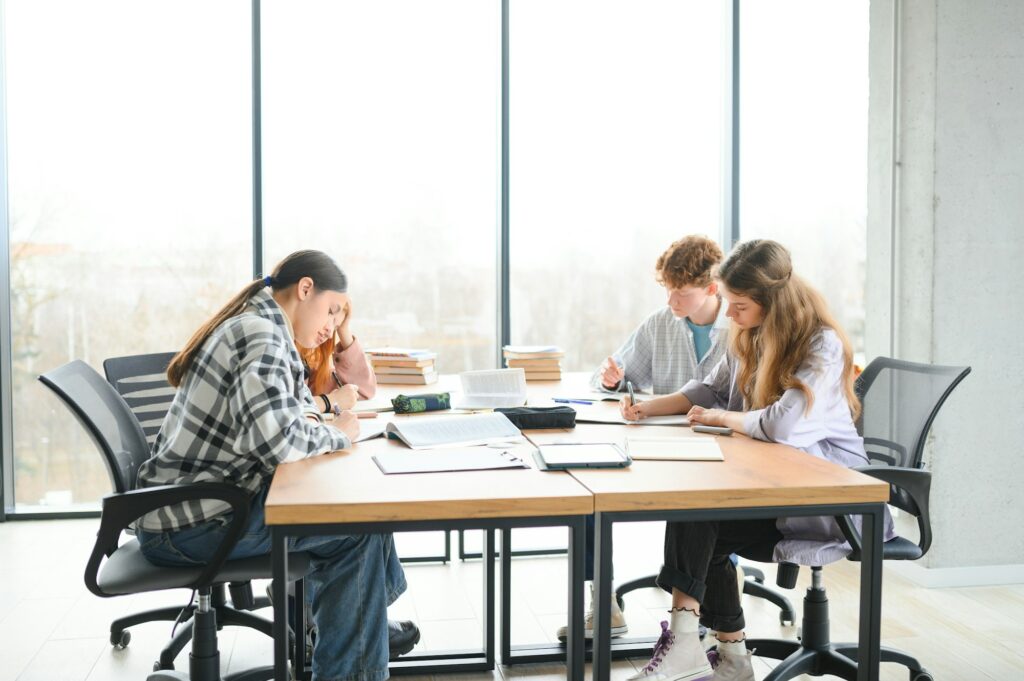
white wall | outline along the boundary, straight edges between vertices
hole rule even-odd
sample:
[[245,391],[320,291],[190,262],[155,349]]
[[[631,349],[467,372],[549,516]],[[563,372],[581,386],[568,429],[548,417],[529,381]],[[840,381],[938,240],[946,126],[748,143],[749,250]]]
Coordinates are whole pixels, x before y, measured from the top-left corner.
[[[903,359],[973,366],[973,372],[946,404],[934,428],[928,463],[933,473],[933,521],[935,544],[922,563],[932,569],[1009,565],[1020,569],[975,571],[978,584],[997,573],[1024,580],[1024,394],[1024,100],[1024,3],[1019,0],[901,0],[898,25],[897,120],[893,125],[893,0],[873,0],[871,13],[869,147],[867,356],[893,353]],[[893,132],[897,140],[897,164],[892,166]],[[890,348],[890,313],[895,317],[895,334]]]

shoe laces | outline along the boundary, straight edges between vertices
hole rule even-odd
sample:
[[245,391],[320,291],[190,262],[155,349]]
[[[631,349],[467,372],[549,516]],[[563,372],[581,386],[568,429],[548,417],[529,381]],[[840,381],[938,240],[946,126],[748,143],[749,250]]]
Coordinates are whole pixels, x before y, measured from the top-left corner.
[[661,621],[662,632],[654,648],[650,662],[642,669],[642,673],[651,673],[660,665],[663,660],[665,655],[671,647],[675,639],[675,634],[670,629],[667,621]]

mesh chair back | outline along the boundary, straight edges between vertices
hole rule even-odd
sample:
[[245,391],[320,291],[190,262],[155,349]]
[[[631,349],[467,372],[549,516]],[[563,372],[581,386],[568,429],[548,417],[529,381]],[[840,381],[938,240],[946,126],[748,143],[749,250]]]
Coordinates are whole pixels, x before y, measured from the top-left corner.
[[166,376],[167,367],[176,353],[171,352],[111,358],[104,361],[103,366],[107,379],[129,406],[143,430],[150,451],[175,395],[175,390],[168,382]]
[[144,433],[126,403],[108,382],[88,365],[79,359],[39,376],[39,380],[56,394],[72,412],[88,433],[102,453],[114,490],[119,494],[135,489],[138,469],[149,458],[150,452]]
[[878,357],[870,363],[856,381],[855,390],[863,405],[862,413],[856,427],[864,438],[868,455],[872,463],[921,469],[925,442],[933,420],[950,393],[970,371],[970,367],[945,366],[910,362],[883,357]]

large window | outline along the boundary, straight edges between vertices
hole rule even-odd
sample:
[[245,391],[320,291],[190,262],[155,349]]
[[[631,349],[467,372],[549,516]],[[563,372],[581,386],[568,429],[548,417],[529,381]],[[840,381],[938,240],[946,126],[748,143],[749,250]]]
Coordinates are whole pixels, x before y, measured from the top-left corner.
[[512,0],[510,7],[510,138],[511,310],[513,343],[561,344],[566,351],[563,370],[590,370],[615,349],[641,320],[665,302],[664,291],[654,282],[654,262],[671,242],[692,233],[718,237],[721,231],[723,137],[727,133],[725,111],[727,36],[724,3],[683,3],[673,0]]
[[194,1],[156,4],[132,1],[7,0],[5,30],[13,369],[13,418],[15,501],[19,510],[91,504],[111,488],[95,447],[63,406],[36,381],[36,375],[72,359],[84,359],[100,372],[104,357],[175,349],[251,275],[251,195],[249,17],[247,5]]
[[[426,346],[437,351],[442,373],[494,366],[497,341],[499,227],[502,201],[502,30],[509,36],[508,125],[511,338],[514,343],[562,345],[566,370],[591,370],[666,298],[654,279],[654,262],[671,242],[689,233],[720,237],[729,191],[731,3],[666,0],[509,0],[509,25],[502,27],[501,0],[263,0],[261,21],[261,146],[253,148],[251,3],[141,3],[134,0],[0,0],[6,13],[2,42],[5,58],[7,165],[13,396],[0,395],[0,404],[13,404],[15,502],[19,511],[93,504],[110,486],[93,445],[35,376],[76,357],[100,369],[105,357],[178,349],[197,326],[252,277],[253,153],[262,158],[262,239],[265,271],[295,248],[325,249],[348,271],[355,310],[354,330],[363,345]],[[824,291],[860,351],[863,345],[866,176],[868,2],[752,1],[741,3],[740,237],[773,237],[792,249],[798,270]]]
[[787,246],[793,253],[795,268],[826,295],[832,309],[851,336],[856,353],[863,353],[866,240],[867,119],[868,107],[868,0],[826,3],[813,0],[774,0],[741,3],[741,180],[740,211],[742,239],[771,238]]
[[380,344],[427,347],[439,352],[438,369],[445,373],[494,365],[496,334],[496,239],[499,193],[500,3],[475,0],[292,3],[283,0],[263,3],[264,198],[267,269],[295,248],[319,248],[333,255],[349,276],[354,312],[353,329],[364,347]]

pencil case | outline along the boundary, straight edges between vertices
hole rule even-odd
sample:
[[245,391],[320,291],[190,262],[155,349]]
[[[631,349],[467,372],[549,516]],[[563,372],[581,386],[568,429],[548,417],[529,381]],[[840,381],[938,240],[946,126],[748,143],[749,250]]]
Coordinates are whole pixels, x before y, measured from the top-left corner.
[[451,409],[450,395],[447,391],[443,393],[438,393],[414,395],[399,395],[391,400],[395,413],[398,414],[417,413]]
[[576,411],[570,407],[562,405],[554,407],[531,407],[499,408],[494,411],[502,413],[520,430],[548,429],[574,428],[575,424]]

